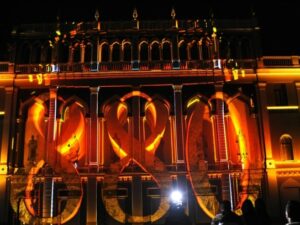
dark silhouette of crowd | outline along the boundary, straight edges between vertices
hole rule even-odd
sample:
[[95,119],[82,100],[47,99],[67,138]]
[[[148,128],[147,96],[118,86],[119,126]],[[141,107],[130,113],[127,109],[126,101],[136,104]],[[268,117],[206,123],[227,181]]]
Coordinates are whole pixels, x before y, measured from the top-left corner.
[[189,218],[185,213],[184,207],[182,205],[178,205],[172,204],[168,214],[166,218],[165,225],[190,225],[192,224]]
[[[234,212],[232,211],[230,202],[226,200],[220,204],[220,213],[215,216],[212,221],[210,225],[272,225],[271,219],[266,209],[266,206],[262,198],[256,198],[254,205],[248,198],[244,201],[241,208],[242,214],[243,215],[239,216]],[[300,201],[291,200],[287,202],[285,209],[285,215],[287,222],[285,225],[300,225]]]
[[299,201],[291,200],[287,202],[285,209],[285,215],[288,222],[286,225],[300,225],[300,203]]
[[242,225],[242,221],[240,217],[235,213],[231,210],[231,205],[230,201],[226,200],[224,200],[220,205],[220,213],[216,215],[213,219],[211,223],[211,225],[227,224],[234,225]]
[[258,198],[255,202],[255,209],[251,201],[248,199],[244,201],[241,208],[242,212],[242,216],[238,216],[235,212],[232,211],[230,202],[226,200],[221,203],[220,206],[220,213],[216,215],[213,219],[211,223],[211,225],[221,225],[219,224],[226,225],[271,225],[271,221],[266,209],[264,202],[262,199]]

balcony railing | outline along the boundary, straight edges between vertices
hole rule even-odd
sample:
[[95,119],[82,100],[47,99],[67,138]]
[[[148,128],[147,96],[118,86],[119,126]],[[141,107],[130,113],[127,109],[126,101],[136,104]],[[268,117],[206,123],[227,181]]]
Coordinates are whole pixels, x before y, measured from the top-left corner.
[[[211,24],[210,20],[203,19],[189,20],[178,20],[174,25],[174,21],[170,19],[171,20],[139,20],[139,30],[157,31],[158,30],[167,31],[165,30],[173,29],[175,24],[178,30],[189,30],[201,28],[204,29],[210,29]],[[132,20],[127,21],[101,21],[100,23],[101,31],[110,32],[117,32],[119,31],[124,32],[124,30],[132,30],[137,28],[136,21]],[[44,24],[23,24],[18,26],[18,34],[34,33],[33,32],[49,34],[55,32],[58,24],[54,23]],[[82,32],[84,33],[97,30],[98,26],[97,21],[91,21],[89,22],[82,22],[78,23],[72,22],[61,23],[59,26],[63,31],[68,32],[75,29],[78,33]],[[251,28],[256,24],[253,24],[253,20],[216,20],[216,23],[219,29],[240,28]]]
[[0,73],[5,73],[10,72],[8,73],[13,72],[14,66],[14,64],[9,62],[0,62]]
[[138,71],[153,70],[183,70],[206,69],[221,69],[221,60],[213,60],[215,61],[207,60],[200,61],[183,61],[179,62],[165,61],[144,61],[140,62],[136,61],[128,62],[105,62],[99,63],[95,62],[87,63],[70,63],[48,64],[19,64],[15,66],[15,72],[23,74],[38,73],[45,73],[68,72],[94,72],[117,71],[130,71],[134,70]]
[[264,56],[258,60],[258,67],[262,68],[265,67],[300,67],[300,57],[298,56]]
[[8,72],[9,70],[9,63],[4,62],[0,62],[0,72]]
[[[7,72],[12,73],[27,74],[50,73],[58,73],[81,72],[81,73],[88,72],[94,72],[137,71],[150,71],[159,70],[163,71],[170,70],[221,70],[225,67],[229,68],[225,60],[217,59],[215,60],[193,60],[171,61],[150,61],[112,62],[108,62],[72,63],[62,63],[54,64],[50,63],[38,64],[18,64],[14,65],[13,63],[5,62],[0,62],[0,73],[4,73]],[[241,60],[236,60],[234,65],[238,65],[238,68],[245,69],[255,69],[257,66],[257,61],[253,59],[245,59]]]

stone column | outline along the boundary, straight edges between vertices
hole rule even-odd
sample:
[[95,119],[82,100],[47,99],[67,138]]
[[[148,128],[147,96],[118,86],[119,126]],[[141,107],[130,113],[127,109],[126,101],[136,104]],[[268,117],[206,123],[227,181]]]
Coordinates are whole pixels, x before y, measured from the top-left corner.
[[[0,174],[7,174],[7,167],[10,144],[10,133],[12,114],[12,104],[14,104],[13,99],[13,88],[9,87],[5,89],[5,97],[4,108],[3,113],[4,111],[3,120],[3,126],[2,128],[0,127],[2,130],[2,139],[0,153]],[[2,111],[1,108],[0,111]]]
[[179,69],[180,67],[179,51],[178,46],[178,35],[176,34],[175,33],[172,37],[172,58],[173,68],[175,69]]
[[89,145],[90,143],[89,150],[89,166],[98,166],[99,162],[98,152],[99,148],[98,137],[99,139],[98,132],[99,128],[98,121],[98,95],[100,87],[91,87],[90,90],[90,136]]
[[259,95],[260,103],[259,107],[260,111],[261,120],[263,127],[263,134],[265,146],[265,153],[266,167],[269,168],[273,168],[275,167],[274,162],[272,155],[271,137],[270,132],[269,114],[267,108],[268,105],[267,98],[266,88],[267,84],[265,83],[259,83],[258,86]]
[[[132,135],[132,142],[131,147],[132,157],[138,161],[139,162],[144,162],[143,155],[142,150],[143,152],[142,139],[142,126],[140,113],[141,111],[140,98],[137,94],[137,96],[133,96],[132,103],[132,120],[133,124],[131,133]],[[141,176],[139,175],[133,175],[132,180],[132,212],[133,216],[143,216],[143,204],[142,187],[142,183]],[[136,140],[138,140],[138,145],[140,146],[136,146],[135,141]],[[133,90],[134,91],[139,91],[138,87]],[[132,223],[135,224],[137,223]]]
[[[90,87],[90,121],[89,128],[90,132],[89,143],[89,167],[93,168],[94,167],[98,168],[99,164],[99,156],[98,152],[99,150],[98,146],[99,146],[98,140],[99,136],[98,135],[99,131],[98,118],[98,96],[100,87]],[[90,177],[88,177],[87,186],[87,225],[97,225],[97,200],[98,202],[97,194],[97,190],[98,186],[97,183],[97,179],[94,175]]]
[[269,113],[267,109],[268,104],[267,93],[266,88],[267,84],[262,82],[258,84],[258,98],[260,101],[259,108],[258,106],[259,111],[258,116],[260,116],[260,120],[262,124],[262,134],[263,132],[262,138],[264,139],[265,163],[267,185],[266,186],[267,194],[266,198],[267,204],[269,211],[274,213],[274,215],[279,215],[279,204],[278,200],[279,192],[278,187],[277,176],[275,166],[275,162],[272,156],[272,149],[270,129],[270,124]]
[[[51,87],[49,91],[49,116],[47,130],[47,143],[45,151],[45,160],[49,167],[55,167],[57,162],[56,139],[57,137],[56,133],[57,123],[56,125],[57,103],[57,87]],[[46,170],[43,184],[42,199],[42,211],[41,213],[42,217],[53,217],[54,213],[53,209],[54,205],[54,186],[53,173]]]
[[97,203],[98,199],[97,194],[97,181],[96,177],[89,177],[87,183],[87,215],[86,220],[87,218],[86,225],[97,225]]
[[[7,184],[8,162],[8,154],[10,146],[10,132],[12,113],[11,108],[12,110],[12,104],[14,104],[13,99],[13,88],[9,87],[5,88],[5,97],[4,108],[3,113],[4,111],[3,119],[4,117],[3,123],[3,127],[0,127],[1,130],[2,128],[2,140],[0,152],[0,216],[0,224],[8,224],[8,217],[9,197],[7,191]],[[0,111],[2,111],[1,108]]]
[[184,163],[185,158],[184,155],[185,151],[184,150],[184,140],[183,119],[182,100],[182,86],[180,85],[173,85],[174,95],[173,94],[174,100],[174,105],[175,125],[174,127],[175,131],[175,135],[174,144],[176,151],[177,155],[176,160],[177,163]]

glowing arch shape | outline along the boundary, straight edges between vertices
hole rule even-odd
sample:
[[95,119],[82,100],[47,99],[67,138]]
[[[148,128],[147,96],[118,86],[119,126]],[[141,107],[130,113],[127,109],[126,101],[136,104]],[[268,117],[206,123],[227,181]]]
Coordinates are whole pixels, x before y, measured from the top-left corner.
[[[214,217],[219,207],[218,200],[212,195],[208,197],[200,194],[198,190],[202,188],[207,188],[209,193],[210,186],[207,175],[206,166],[204,165],[204,161],[198,161],[199,165],[196,165],[195,159],[190,157],[190,152],[195,150],[195,141],[202,129],[202,124],[205,111],[208,111],[208,107],[202,102],[200,98],[193,98],[187,104],[191,113],[188,119],[186,147],[186,154],[188,170],[191,180],[192,187],[197,199],[198,203],[205,213],[210,217]],[[236,98],[227,100],[228,108],[236,134],[238,134],[238,140],[240,152],[241,155],[248,155],[250,147],[248,142],[245,138],[248,131],[248,126],[241,123],[246,123],[248,120],[247,113],[241,112],[241,108],[239,104],[243,104],[245,109],[245,104]],[[243,172],[241,181],[241,185],[245,187],[249,185],[249,172],[250,165],[249,158],[242,158],[242,166]],[[256,199],[258,193],[254,193],[250,195],[246,193],[242,193],[237,209],[240,207],[244,200],[248,198],[254,200]],[[254,184],[259,185],[258,181],[260,181],[261,177],[255,177]],[[217,98],[223,99],[223,94],[218,93]],[[195,167],[201,167],[196,169]]]
[[[63,224],[67,222],[73,218],[75,216],[79,209],[81,204],[83,195],[81,191],[81,196],[77,199],[68,199],[66,203],[65,209],[58,215],[53,217],[45,218],[38,218],[36,214],[35,210],[33,207],[33,200],[30,194],[34,189],[33,186],[33,179],[34,177],[45,164],[45,160],[42,160],[37,163],[37,165],[31,168],[28,176],[27,177],[27,184],[25,188],[25,200],[24,200],[26,208],[31,216],[30,220],[31,222],[35,221],[44,223],[59,224]],[[81,186],[71,185],[73,190],[82,190],[82,187],[81,182],[78,182]],[[69,174],[63,174],[62,176],[63,180],[67,180],[69,176]],[[80,181],[80,177],[79,180]]]
[[202,209],[208,216],[212,218],[218,212],[219,206],[218,201],[216,197],[212,192],[210,183],[208,179],[206,166],[204,160],[197,159],[197,153],[196,143],[199,136],[203,129],[203,121],[208,108],[199,98],[192,98],[188,103],[189,109],[191,113],[188,118],[187,132],[186,143],[186,153],[187,167],[193,191],[196,197],[197,202]]

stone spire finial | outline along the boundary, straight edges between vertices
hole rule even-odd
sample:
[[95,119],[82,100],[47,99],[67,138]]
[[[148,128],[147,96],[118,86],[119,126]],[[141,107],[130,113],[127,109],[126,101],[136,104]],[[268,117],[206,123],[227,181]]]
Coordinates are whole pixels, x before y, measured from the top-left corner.
[[137,10],[138,9],[134,8],[133,13],[132,15],[134,20],[137,20],[138,16]]
[[176,13],[174,7],[172,7],[171,14],[171,18],[174,20],[176,16]]
[[98,21],[100,16],[98,9],[97,8],[94,16],[96,21]]

